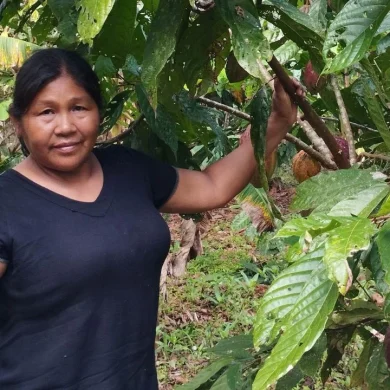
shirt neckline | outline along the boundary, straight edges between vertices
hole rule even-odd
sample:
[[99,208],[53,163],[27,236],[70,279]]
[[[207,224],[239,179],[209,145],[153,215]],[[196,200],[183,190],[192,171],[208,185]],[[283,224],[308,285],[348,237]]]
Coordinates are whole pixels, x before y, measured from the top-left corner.
[[76,212],[92,216],[100,217],[105,215],[111,204],[111,197],[112,191],[109,190],[111,182],[107,166],[99,150],[94,149],[93,152],[102,167],[103,175],[103,186],[96,200],[92,202],[88,202],[75,200],[55,192],[43,186],[42,186],[13,169],[11,169],[4,173],[4,176],[9,178],[18,183],[30,191],[39,196],[44,198],[49,202],[54,203],[71,211],[72,212]]

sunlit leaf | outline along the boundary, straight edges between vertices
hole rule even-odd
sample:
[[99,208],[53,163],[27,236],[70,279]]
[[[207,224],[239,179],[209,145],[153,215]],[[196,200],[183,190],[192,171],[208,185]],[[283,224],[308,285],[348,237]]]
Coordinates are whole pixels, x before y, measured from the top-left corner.
[[79,33],[82,40],[89,42],[99,33],[103,26],[106,20],[114,5],[115,0],[78,0],[78,5],[81,9],[80,10],[79,17],[77,23],[77,28]]
[[273,384],[280,378],[293,368],[305,352],[310,350],[323,332],[327,321],[328,316],[334,308],[338,295],[337,286],[327,278],[324,265],[321,262],[317,270],[312,274],[309,281],[306,284],[288,317],[285,321],[288,325],[262,367],[260,369],[253,384],[253,390],[266,390],[269,385]]
[[32,51],[39,49],[41,48],[38,45],[18,39],[10,37],[4,36],[0,36],[0,69],[5,69],[13,67],[20,67],[24,61]]

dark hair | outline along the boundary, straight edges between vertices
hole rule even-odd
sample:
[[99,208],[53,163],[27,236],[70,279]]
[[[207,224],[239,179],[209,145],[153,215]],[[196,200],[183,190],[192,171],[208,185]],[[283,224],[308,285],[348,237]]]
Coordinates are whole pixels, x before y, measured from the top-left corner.
[[81,87],[88,93],[98,106],[100,113],[103,103],[98,78],[87,61],[75,52],[57,48],[50,48],[36,51],[25,62],[17,74],[13,96],[13,101],[9,109],[9,114],[20,120],[27,111],[38,93],[48,84],[58,78],[63,74],[67,74]]

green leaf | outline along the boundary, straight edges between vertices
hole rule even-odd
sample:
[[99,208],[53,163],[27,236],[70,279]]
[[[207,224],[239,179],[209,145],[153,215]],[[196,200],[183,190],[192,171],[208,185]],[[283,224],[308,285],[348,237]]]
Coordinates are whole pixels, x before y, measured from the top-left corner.
[[316,212],[328,212],[338,203],[343,200],[357,194],[362,191],[378,184],[380,180],[375,179],[373,175],[368,171],[355,169],[341,170],[330,172],[322,172],[314,177],[304,182],[298,186],[296,195],[290,207],[293,210],[308,210],[312,209]]
[[[226,372],[227,378],[228,389],[232,390],[241,389],[242,383],[242,365],[238,364],[234,364],[230,365]],[[221,390],[227,390],[226,387],[225,388],[221,388]]]
[[342,201],[337,204],[330,210],[329,215],[332,216],[349,216],[353,215],[363,217],[368,217],[372,212],[389,193],[390,187],[385,183],[379,183],[369,188],[362,191]]
[[390,10],[390,3],[386,0],[350,0],[331,23],[328,29],[323,49],[324,58],[326,57],[329,51],[341,43],[346,44],[345,48],[335,56],[327,67],[326,73],[335,73],[357,62],[362,59],[370,47],[372,41],[379,27],[387,14]]
[[274,281],[269,289],[261,300],[254,325],[254,345],[257,347],[270,344],[277,336],[281,328],[283,319],[290,313],[296,303],[306,284],[311,280],[313,273],[315,273],[319,266],[323,255],[323,248],[315,252],[308,254],[284,270]]
[[299,237],[303,237],[307,232],[313,237],[317,236],[333,229],[341,225],[337,220],[331,218],[326,215],[320,214],[313,214],[306,218],[295,218],[285,223],[281,229],[277,233],[274,237],[283,237],[283,238],[295,236]]
[[99,33],[103,26],[106,20],[114,5],[115,0],[78,0],[78,6],[81,8],[78,19],[77,24],[78,33],[80,34],[80,38],[84,41],[88,43]]
[[386,273],[383,266],[389,266],[386,264],[382,264],[382,260],[379,252],[378,245],[376,241],[374,241],[370,250],[367,257],[366,265],[372,273],[372,277],[376,284],[376,289],[382,294],[387,294],[390,290],[389,284],[385,282]]
[[388,390],[390,387],[390,372],[385,359],[385,354],[384,352],[385,348],[383,343],[380,343],[374,348],[370,359],[367,365],[365,376],[365,382],[368,384],[369,390]]
[[149,32],[146,44],[142,66],[142,72],[141,79],[145,87],[147,95],[153,109],[157,108],[157,78],[175,49],[179,29],[183,21],[188,14],[189,3],[185,0],[160,0],[158,9],[152,23],[150,32]]
[[121,92],[114,97],[107,106],[103,118],[100,128],[100,134],[104,134],[111,130],[111,129],[116,123],[122,113],[125,102],[129,99],[131,92],[132,91],[126,90]]
[[144,7],[153,14],[157,11],[159,3],[159,0],[143,0]]
[[239,353],[241,357],[241,352],[254,347],[253,344],[253,335],[237,335],[239,336],[234,336],[228,339],[224,339],[219,341],[217,345],[209,350],[211,352],[218,355],[223,356],[228,356],[235,357],[236,353]]
[[144,89],[141,85],[136,85],[136,92],[141,111],[145,116],[147,122],[155,134],[170,147],[176,157],[176,155],[178,148],[178,138],[175,130],[176,126],[175,122],[162,105],[159,105],[155,112],[148,101],[146,93]]
[[356,368],[352,375],[351,380],[351,386],[355,387],[356,386],[362,386],[364,383],[364,377],[367,365],[371,356],[374,347],[377,342],[375,342],[374,338],[369,338],[365,343],[362,351],[359,357],[358,363]]
[[286,42],[274,51],[274,55],[282,65],[286,64],[289,61],[295,59],[300,49],[293,41],[289,40]]
[[380,261],[383,269],[385,273],[384,279],[387,284],[390,285],[390,221],[388,221],[382,227],[379,231],[376,239],[376,243],[378,247],[378,251],[380,256]]
[[352,273],[349,267],[347,260],[349,256],[358,251],[366,249],[369,247],[372,235],[375,233],[376,229],[369,219],[361,218],[357,218],[353,221],[342,225],[333,230],[329,233],[329,237],[325,244],[325,249],[324,262],[327,267],[330,279],[337,282],[340,293],[345,295],[352,283]]
[[380,217],[386,215],[390,213],[390,196],[388,196],[385,200],[381,206],[379,210],[375,215],[376,217]]
[[24,61],[31,52],[35,50],[40,49],[40,46],[34,44],[29,42],[14,38],[5,36],[0,36],[0,69],[7,69],[13,67],[20,67]]
[[324,64],[321,53],[323,42],[323,38],[321,35],[321,26],[309,15],[302,12],[295,6],[283,0],[263,0],[260,11],[260,15],[265,19],[281,29],[286,37],[296,43],[301,48],[309,52],[313,65],[318,71],[322,70]]
[[309,15],[312,19],[321,29],[321,35],[325,32],[327,24],[326,13],[327,15],[327,0],[313,0],[309,11]]
[[40,44],[46,40],[48,35],[57,24],[57,20],[48,6],[45,6],[37,22],[36,21],[31,30],[31,33],[37,43]]
[[251,130],[250,134],[258,169],[259,178],[263,188],[267,191],[269,188],[265,165],[266,151],[266,138],[268,118],[269,118],[271,101],[266,89],[267,88],[261,88],[256,94],[251,103],[251,115],[253,119],[251,125]]
[[367,105],[370,116],[378,130],[385,143],[388,150],[390,150],[390,130],[386,122],[385,118],[383,114],[382,108],[377,99],[377,98],[367,82],[364,85],[364,95],[365,93],[364,99]]
[[99,56],[96,61],[94,66],[94,70],[97,75],[99,79],[103,79],[104,77],[108,77],[108,78],[112,77],[117,74],[116,73],[116,69],[111,59],[111,58],[104,56]]
[[334,324],[341,326],[353,325],[357,325],[365,321],[372,320],[383,319],[383,314],[379,308],[372,304],[372,308],[357,308],[353,310],[338,311],[332,312],[331,319]]
[[102,29],[99,34],[94,40],[93,49],[94,52],[105,55],[111,58],[115,65],[118,67],[122,66],[125,60],[126,56],[131,50],[132,37],[135,27],[135,23],[137,11],[137,1],[120,0],[116,0],[114,5],[105,22]]
[[230,151],[230,147],[228,139],[223,129],[218,122],[222,117],[222,113],[218,110],[206,107],[198,103],[195,99],[191,99],[187,91],[183,91],[175,96],[175,100],[180,106],[181,110],[190,120],[198,123],[205,124],[211,128],[215,135],[215,145],[217,153],[222,156]]
[[322,357],[326,349],[326,337],[324,333],[323,333],[312,348],[304,354],[295,367],[279,380],[278,381],[275,390],[290,390],[294,388],[301,380],[305,376],[314,377],[320,366],[322,361]]
[[305,352],[310,350],[321,335],[324,330],[327,320],[328,315],[332,312],[338,297],[338,293],[336,285],[327,278],[324,265],[320,264],[316,272],[312,274],[310,279],[302,291],[297,302],[284,322],[287,325],[285,331],[280,337],[276,345],[262,367],[259,371],[253,384],[253,390],[266,390],[268,386],[274,383],[281,377],[291,370]]
[[268,42],[261,32],[261,26],[256,8],[252,0],[237,0],[233,2],[229,0],[215,0],[217,10],[225,21],[229,26],[232,32],[232,43],[234,54],[240,66],[253,76],[262,79],[262,74],[259,67],[258,62],[264,60],[270,60],[272,56]]
[[11,103],[12,103],[12,99],[7,99],[0,102],[0,121],[5,121],[9,118],[8,109]]
[[195,94],[196,87],[198,80],[203,78],[203,73],[210,70],[210,59],[218,55],[216,49],[222,42],[216,45],[217,41],[223,34],[227,32],[228,27],[227,25],[215,8],[205,13],[200,15],[193,24],[184,31],[176,48],[175,53],[175,60],[182,69],[185,81],[191,94]]
[[50,8],[57,19],[60,21],[66,17],[71,11],[71,10],[75,4],[75,0],[47,0],[47,3]]
[[206,382],[216,374],[223,368],[230,364],[232,362],[232,358],[227,357],[223,357],[212,363],[205,368],[200,371],[190,382],[184,385],[175,387],[175,389],[179,390],[195,390],[199,388],[199,387]]

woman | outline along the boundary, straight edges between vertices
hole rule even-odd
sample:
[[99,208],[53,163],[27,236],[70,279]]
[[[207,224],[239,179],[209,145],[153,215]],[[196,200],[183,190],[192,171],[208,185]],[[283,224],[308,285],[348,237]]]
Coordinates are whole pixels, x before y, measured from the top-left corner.
[[[98,80],[88,64],[75,53],[57,49],[36,51],[18,72],[10,114],[18,134],[30,155],[17,166],[0,176],[0,365],[0,389],[17,390],[93,389],[98,390],[154,390],[158,388],[154,357],[154,344],[157,316],[160,270],[169,249],[170,239],[169,230],[159,212],[182,213],[198,212],[222,206],[234,197],[249,181],[255,169],[255,161],[249,137],[231,154],[201,172],[174,168],[138,152],[118,145],[99,150],[94,148],[98,132],[101,104]],[[296,108],[277,82],[267,134],[267,156],[275,149],[295,120]],[[297,94],[303,91],[297,86]]]

